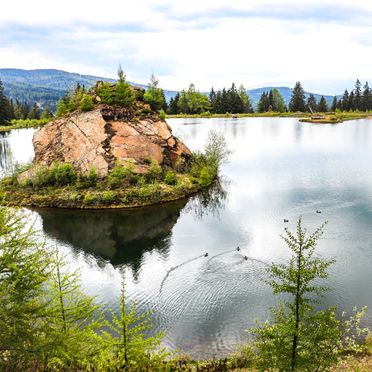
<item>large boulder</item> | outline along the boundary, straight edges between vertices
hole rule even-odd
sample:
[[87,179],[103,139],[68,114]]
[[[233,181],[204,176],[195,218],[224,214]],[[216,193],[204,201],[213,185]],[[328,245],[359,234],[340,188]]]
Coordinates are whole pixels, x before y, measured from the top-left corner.
[[51,121],[34,134],[33,141],[35,152],[34,163],[49,166],[55,161],[70,163],[78,173],[84,174],[94,167],[100,177],[105,177],[118,161],[125,166],[129,163],[133,164],[135,173],[146,173],[151,160],[157,161],[160,165],[175,168],[177,164],[184,163],[191,159],[191,152],[182,142],[172,135],[171,128],[155,114],[140,118],[119,118],[114,114],[108,115],[106,110],[97,108],[88,112],[75,112],[66,116]]

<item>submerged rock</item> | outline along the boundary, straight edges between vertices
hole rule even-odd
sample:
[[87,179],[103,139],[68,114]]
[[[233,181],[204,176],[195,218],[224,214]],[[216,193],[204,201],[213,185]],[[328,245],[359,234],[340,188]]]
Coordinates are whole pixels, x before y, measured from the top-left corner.
[[34,134],[33,141],[35,152],[34,164],[49,166],[56,161],[72,164],[76,172],[84,174],[94,167],[100,177],[106,177],[111,169],[119,162],[124,165],[133,164],[135,173],[146,173],[152,160],[157,161],[160,165],[175,168],[179,164],[187,162],[191,159],[191,152],[182,142],[172,135],[171,129],[165,121],[160,119],[158,115],[152,115],[137,117],[118,111],[113,108],[102,106],[88,112],[76,111],[66,116],[51,121]]

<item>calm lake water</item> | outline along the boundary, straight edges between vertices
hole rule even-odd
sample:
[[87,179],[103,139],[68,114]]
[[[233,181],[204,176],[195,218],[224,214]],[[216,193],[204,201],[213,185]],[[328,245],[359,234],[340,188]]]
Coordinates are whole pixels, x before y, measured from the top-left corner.
[[[166,330],[165,345],[170,348],[178,348],[198,358],[224,354],[233,350],[236,345],[249,339],[245,330],[254,325],[255,319],[265,319],[268,307],[276,302],[269,289],[263,282],[266,277],[265,267],[268,263],[285,261],[290,254],[280,237],[285,226],[294,229],[298,217],[302,215],[305,226],[311,231],[325,221],[329,221],[318,247],[318,253],[324,257],[336,259],[326,284],[333,289],[326,296],[324,305],[337,305],[348,312],[355,306],[370,306],[363,323],[372,326],[372,120],[351,121],[338,125],[313,125],[286,118],[249,118],[244,119],[173,119],[168,121],[174,132],[193,150],[202,149],[209,131],[213,129],[223,133],[233,153],[228,164],[223,165],[221,183],[207,193],[189,199],[144,209],[127,211],[95,211],[45,210],[29,211],[50,243],[57,245],[66,256],[71,268],[81,268],[83,288],[107,308],[116,308],[120,290],[121,272],[125,272],[129,301],[137,301],[140,310],[153,309],[156,330]],[[31,141],[33,130],[18,130],[0,137],[0,165],[2,172],[17,161],[26,162],[32,159],[33,151]],[[289,224],[282,223],[284,218],[289,219]]]

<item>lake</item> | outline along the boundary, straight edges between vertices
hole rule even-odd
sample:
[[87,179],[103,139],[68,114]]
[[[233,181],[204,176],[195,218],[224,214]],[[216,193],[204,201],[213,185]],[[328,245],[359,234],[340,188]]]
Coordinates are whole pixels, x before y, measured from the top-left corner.
[[[247,329],[254,325],[256,319],[266,319],[268,307],[274,304],[277,298],[272,296],[270,288],[264,283],[267,265],[273,262],[282,262],[288,259],[289,251],[280,237],[285,226],[294,229],[298,218],[302,216],[305,226],[311,231],[328,220],[325,233],[319,242],[317,251],[319,255],[337,260],[330,270],[330,276],[326,283],[332,290],[325,296],[324,305],[337,305],[348,312],[355,306],[369,306],[363,324],[372,326],[372,120],[352,121],[337,125],[319,125],[300,122],[291,118],[242,118],[238,119],[171,119],[167,121],[174,131],[192,150],[202,149],[210,130],[222,132],[233,151],[229,163],[222,165],[221,182],[209,191],[188,199],[138,210],[82,211],[47,209],[29,212],[51,245],[56,245],[65,255],[71,269],[80,268],[83,288],[107,308],[116,308],[120,291],[121,274],[125,274],[129,302],[136,301],[140,310],[154,309],[155,330],[166,330],[165,346],[182,350],[197,358],[220,356],[229,353],[239,344],[248,340]],[[16,162],[27,162],[33,158],[32,137],[34,130],[19,130],[0,136],[0,167],[2,173]]]

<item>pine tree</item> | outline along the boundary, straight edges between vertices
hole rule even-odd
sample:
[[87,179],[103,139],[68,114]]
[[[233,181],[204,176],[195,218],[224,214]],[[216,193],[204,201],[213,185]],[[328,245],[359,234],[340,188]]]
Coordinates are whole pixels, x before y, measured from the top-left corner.
[[280,112],[285,112],[286,110],[286,105],[283,97],[280,93],[278,89],[274,88],[271,91],[271,92],[273,99],[273,111]]
[[208,97],[196,90],[195,85],[190,83],[188,90],[181,90],[180,97],[178,103],[178,107],[179,111],[185,114],[198,114],[210,109]]
[[355,105],[355,95],[354,90],[350,92],[349,96],[349,100],[348,107],[349,105],[349,110],[353,111],[357,109],[357,107]]
[[28,115],[28,119],[40,119],[40,109],[39,107],[35,102],[34,105],[33,105],[31,110]]
[[269,96],[268,92],[263,92],[261,95],[260,99],[257,105],[257,111],[260,113],[267,112],[269,108]]
[[211,107],[211,111],[212,113],[216,113],[216,94],[213,87],[212,86],[208,99],[209,97],[209,102]]
[[240,112],[245,113],[251,113],[254,111],[252,105],[250,98],[246,91],[246,90],[243,85],[240,85],[239,90],[238,88],[238,93],[242,102],[243,106],[243,110]]
[[348,90],[345,90],[345,91],[342,98],[342,110],[345,111],[349,111],[350,109],[349,93]]
[[317,110],[318,106],[315,96],[312,94],[311,93],[307,99],[306,106],[306,111],[309,112],[313,112]]
[[4,94],[4,90],[3,85],[1,79],[0,81],[0,125],[8,125],[11,118],[11,116],[9,110],[9,102],[5,95]]
[[119,306],[120,315],[117,315],[111,310],[112,319],[108,324],[110,331],[106,333],[107,343],[115,358],[108,360],[109,365],[105,367],[123,370],[157,370],[164,366],[163,362],[168,354],[159,346],[164,335],[163,333],[157,333],[151,337],[144,334],[152,328],[152,316],[151,312],[147,312],[138,314],[134,303],[129,310],[127,304],[125,287],[125,283],[123,278]]
[[168,113],[172,115],[175,115],[179,113],[178,109],[178,105],[180,96],[181,95],[177,92],[175,96],[171,98],[169,104],[168,109]]
[[148,87],[145,93],[144,94],[144,102],[148,103],[153,110],[159,111],[160,109],[164,109],[164,104],[166,103],[164,95],[164,92],[158,86],[159,82],[157,78],[152,74],[150,78],[150,83],[149,81]]
[[72,369],[80,367],[99,353],[104,347],[104,342],[98,331],[103,327],[103,315],[99,306],[95,304],[93,298],[86,295],[81,292],[79,282],[80,277],[78,272],[68,273],[66,269],[66,265],[64,261],[60,256],[58,250],[56,250],[53,264],[53,268],[48,284],[48,291],[47,314],[44,325],[44,346],[42,352],[43,359],[48,365],[57,364],[67,369],[68,367]]
[[0,370],[26,370],[28,366],[38,354],[42,345],[40,341],[40,325],[47,314],[46,304],[43,300],[45,293],[45,285],[49,277],[51,261],[45,248],[33,227],[29,227],[29,217],[16,210],[0,207],[0,296],[1,300],[0,313]]
[[334,112],[335,112],[338,106],[338,101],[337,96],[334,96],[331,107],[331,111]]
[[354,110],[362,110],[361,103],[362,105],[362,97],[361,84],[359,80],[358,78],[355,84],[354,95],[353,104]]
[[272,288],[274,294],[281,294],[286,296],[286,300],[270,310],[272,320],[259,325],[253,331],[257,336],[254,343],[259,352],[260,362],[260,370],[297,371],[315,371],[326,370],[337,362],[343,352],[356,347],[355,341],[362,331],[359,327],[360,321],[363,311],[348,320],[338,319],[336,315],[337,308],[333,307],[323,310],[316,310],[322,296],[329,288],[320,286],[318,282],[328,277],[327,270],[334,261],[320,258],[315,255],[315,250],[317,242],[323,233],[324,224],[308,237],[300,217],[295,235],[286,228],[283,239],[292,252],[292,256],[288,264],[272,264],[268,269],[271,279],[267,282]]
[[289,110],[293,112],[299,111],[301,112],[305,112],[305,94],[300,82],[297,82],[294,87],[292,93],[291,99],[289,105]]
[[368,111],[372,109],[372,91],[368,84],[368,82],[366,82],[363,88],[362,101],[362,110],[364,111]]
[[328,105],[327,101],[326,101],[324,96],[322,95],[318,105],[318,111],[324,113],[328,111]]
[[231,113],[239,113],[243,112],[244,108],[244,106],[239,94],[236,88],[235,83],[232,83],[232,85],[230,89],[229,89],[227,93],[228,105],[227,111]]

